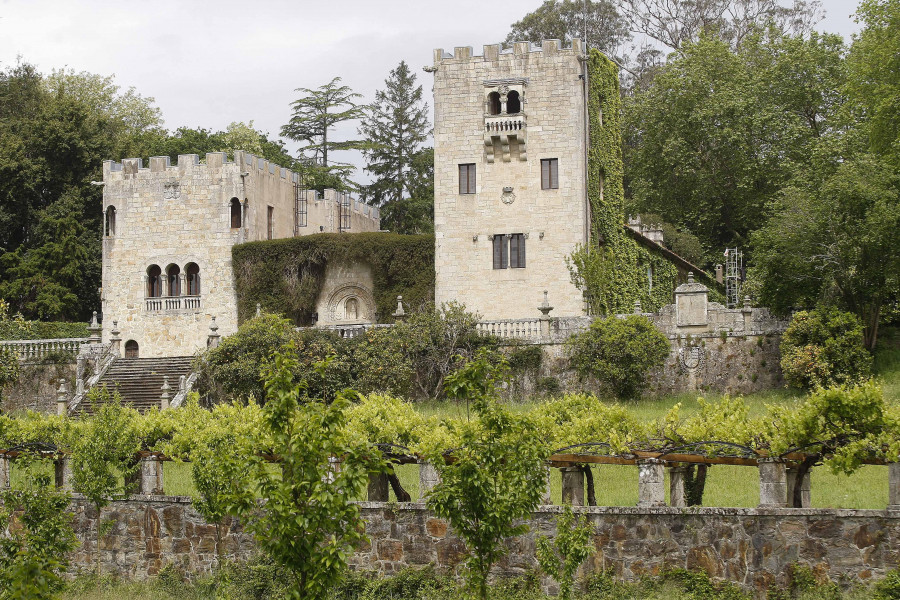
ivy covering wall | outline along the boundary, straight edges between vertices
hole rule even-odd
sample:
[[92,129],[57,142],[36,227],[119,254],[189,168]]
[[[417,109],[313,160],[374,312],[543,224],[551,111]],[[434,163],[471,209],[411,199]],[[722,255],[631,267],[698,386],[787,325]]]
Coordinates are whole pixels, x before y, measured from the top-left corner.
[[588,109],[590,140],[588,162],[588,194],[591,213],[591,246],[578,248],[568,260],[574,284],[587,289],[592,312],[596,314],[630,313],[636,301],[640,301],[643,311],[654,311],[671,302],[678,273],[676,267],[664,257],[640,245],[624,233],[624,179],[622,149],[621,104],[617,66],[598,50],[591,48],[588,61],[589,69]]
[[257,303],[267,312],[285,315],[299,325],[309,325],[325,280],[325,269],[328,264],[349,265],[364,263],[371,267],[374,283],[374,295],[379,322],[392,322],[398,295],[403,295],[406,308],[415,308],[433,300],[435,280],[434,263],[434,235],[404,235],[374,232],[351,234],[320,234],[275,240],[252,242],[233,247],[232,254],[238,305],[238,317],[241,322],[254,315]]

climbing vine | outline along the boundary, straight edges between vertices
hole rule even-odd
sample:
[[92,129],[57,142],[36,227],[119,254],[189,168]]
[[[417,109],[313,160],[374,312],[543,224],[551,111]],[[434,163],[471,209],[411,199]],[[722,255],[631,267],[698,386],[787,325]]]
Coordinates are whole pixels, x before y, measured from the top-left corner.
[[255,315],[257,303],[267,312],[287,315],[296,325],[309,325],[324,283],[327,265],[368,265],[372,270],[377,317],[380,322],[390,322],[397,305],[396,296],[403,295],[406,308],[417,308],[432,300],[435,280],[434,263],[434,237],[429,235],[404,235],[385,233],[360,233],[355,235],[337,234],[320,234],[275,240],[245,243],[234,247],[232,253],[237,293],[239,321],[243,321]]
[[621,103],[616,65],[597,50],[590,50],[589,62],[588,114],[590,135],[588,193],[591,216],[592,245],[578,247],[567,261],[574,284],[588,291],[588,301],[594,314],[610,314],[632,312],[635,301],[640,301],[643,311],[653,311],[670,302],[677,275],[677,268],[662,256],[641,246],[624,232],[624,174],[622,152]]

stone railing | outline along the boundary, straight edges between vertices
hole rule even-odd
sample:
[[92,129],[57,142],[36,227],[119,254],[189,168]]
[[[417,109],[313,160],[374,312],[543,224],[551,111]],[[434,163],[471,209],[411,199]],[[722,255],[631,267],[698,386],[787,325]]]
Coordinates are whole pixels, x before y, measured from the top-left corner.
[[485,132],[489,134],[497,134],[501,133],[521,131],[525,129],[526,123],[524,115],[494,115],[485,117]]
[[541,319],[537,318],[530,319],[511,319],[480,321],[477,325],[479,333],[496,337],[503,339],[515,339],[532,340],[542,338],[541,327]]
[[337,332],[342,338],[349,339],[361,336],[367,329],[378,328],[392,327],[393,324],[360,323],[343,325],[339,324],[335,325],[326,325],[316,326],[317,329],[322,329]]
[[69,355],[74,358],[79,353],[81,346],[90,342],[90,338],[62,338],[58,339],[0,341],[0,347],[8,349],[15,353],[19,360],[26,362],[39,361],[49,356]]
[[196,310],[201,308],[201,296],[165,296],[163,297],[151,297],[145,298],[145,310],[148,312],[156,312],[180,310]]
[[177,408],[181,406],[193,387],[198,375],[196,372],[192,372],[187,377],[181,376],[178,389],[170,404],[170,408]]

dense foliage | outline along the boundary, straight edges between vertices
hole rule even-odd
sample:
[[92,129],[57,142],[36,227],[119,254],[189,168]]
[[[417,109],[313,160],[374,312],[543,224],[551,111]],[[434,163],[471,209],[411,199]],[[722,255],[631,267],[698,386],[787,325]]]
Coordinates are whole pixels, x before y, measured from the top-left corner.
[[870,376],[873,358],[863,345],[863,326],[855,315],[832,308],[824,307],[809,312],[803,311],[794,314],[781,342],[781,367],[787,382],[797,387],[811,389],[862,381]]
[[232,251],[238,306],[239,319],[243,321],[255,315],[257,303],[266,311],[286,315],[297,325],[310,325],[324,281],[327,266],[366,265],[372,270],[377,322],[390,322],[397,305],[397,296],[402,294],[406,308],[418,309],[434,299],[434,237],[429,235],[410,236],[381,233],[363,233],[350,236],[339,234],[320,234],[277,240],[254,242],[235,246]]
[[612,394],[620,398],[632,398],[640,395],[646,385],[647,376],[650,370],[663,364],[669,353],[669,340],[647,318],[637,315],[629,315],[623,318],[615,316],[594,320],[589,329],[571,337],[567,343],[567,351],[571,365],[581,378],[595,378]]

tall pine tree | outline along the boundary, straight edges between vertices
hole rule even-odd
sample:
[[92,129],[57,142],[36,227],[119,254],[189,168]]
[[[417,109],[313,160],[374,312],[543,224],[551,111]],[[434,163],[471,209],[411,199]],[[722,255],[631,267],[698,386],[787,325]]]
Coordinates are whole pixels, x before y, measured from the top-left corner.
[[[415,174],[412,168],[413,161],[430,132],[427,114],[428,106],[422,99],[422,87],[416,85],[416,76],[402,60],[385,81],[386,89],[377,91],[375,102],[368,107],[366,117],[360,128],[360,133],[366,136],[368,145],[364,152],[367,162],[366,169],[375,179],[367,188],[367,195],[375,205],[386,207],[385,216],[395,215],[399,217],[407,211],[388,210],[409,199],[415,185]],[[392,230],[401,232],[406,229],[400,219],[387,219],[383,226]]]

